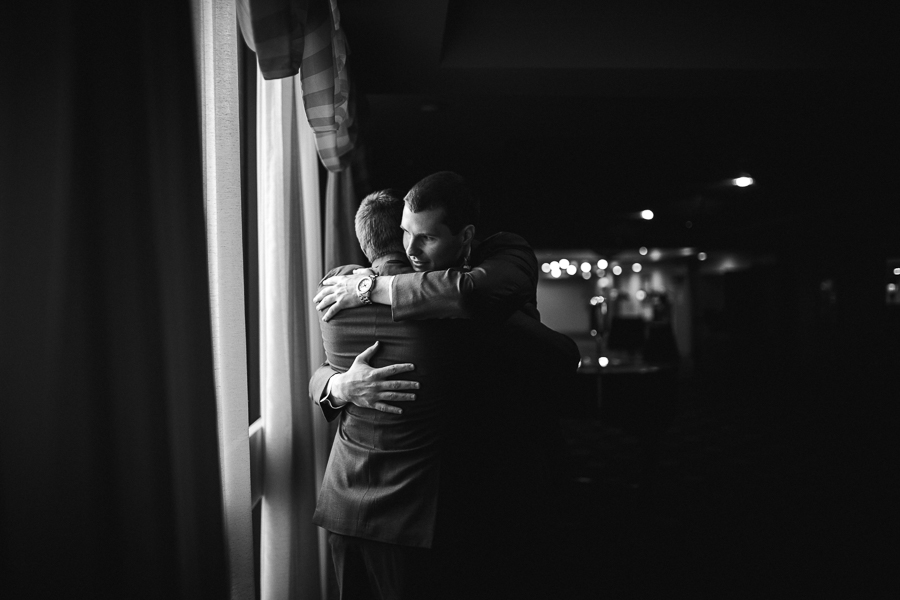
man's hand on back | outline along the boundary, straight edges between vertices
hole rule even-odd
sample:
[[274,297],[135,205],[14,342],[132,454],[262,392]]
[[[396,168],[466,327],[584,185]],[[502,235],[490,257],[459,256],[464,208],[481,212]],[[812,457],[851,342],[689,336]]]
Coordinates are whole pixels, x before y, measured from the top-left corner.
[[420,388],[418,382],[386,379],[391,376],[414,370],[414,365],[409,363],[399,364],[375,369],[369,365],[369,361],[377,350],[378,341],[357,356],[353,363],[346,373],[334,375],[329,382],[329,390],[332,397],[340,404],[351,403],[361,407],[397,414],[402,414],[402,409],[385,402],[415,401],[415,394],[402,391]]

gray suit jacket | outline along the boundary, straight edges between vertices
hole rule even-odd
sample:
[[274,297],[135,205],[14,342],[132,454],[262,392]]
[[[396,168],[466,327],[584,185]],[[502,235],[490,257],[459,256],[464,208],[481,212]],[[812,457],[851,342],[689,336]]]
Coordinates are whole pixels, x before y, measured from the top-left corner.
[[[448,410],[471,401],[464,374],[472,368],[471,354],[466,348],[477,336],[474,322],[444,320],[394,322],[390,307],[374,305],[342,311],[328,323],[322,323],[322,334],[328,362],[337,372],[345,372],[359,353],[377,341],[381,344],[371,365],[376,367],[408,362],[415,364],[415,371],[401,374],[396,378],[418,381],[420,385],[415,401],[402,403],[403,414],[398,415],[349,405],[336,412],[326,411],[326,416],[340,420],[313,519],[314,523],[334,533],[411,546],[431,547],[433,541],[441,475],[441,458]],[[329,369],[315,376],[310,384],[311,390],[321,390],[325,382],[319,379],[332,373]],[[355,266],[350,265],[333,270],[327,276],[351,273]]]
[[[394,307],[372,306],[342,312],[322,329],[328,360],[310,380],[310,397],[318,402],[332,373],[346,371],[356,356],[377,339],[383,341],[374,366],[410,362],[417,366],[415,373],[397,376],[402,379],[426,378],[415,402],[403,404],[405,414],[398,416],[350,406],[337,410],[321,405],[327,420],[342,417],[313,522],[330,531],[388,542],[427,547],[433,544],[438,501],[442,507],[445,534],[472,520],[471,511],[484,506],[485,474],[488,461],[505,470],[528,468],[523,442],[540,438],[553,418],[553,401],[567,376],[573,376],[580,356],[573,341],[541,324],[536,305],[537,262],[527,242],[512,234],[498,234],[485,240],[472,254],[474,268],[468,273],[458,270],[404,274],[394,279]],[[365,453],[358,441],[364,434],[386,440],[403,430],[401,424],[408,426],[405,437],[431,440],[405,453],[386,453],[386,445],[369,444]],[[353,266],[333,270],[327,275],[351,273]],[[451,456],[440,454],[452,437]],[[509,444],[509,434],[518,435],[517,443]],[[387,438],[379,431],[391,427]],[[402,482],[401,471],[411,479]],[[404,465],[396,472],[393,465]]]

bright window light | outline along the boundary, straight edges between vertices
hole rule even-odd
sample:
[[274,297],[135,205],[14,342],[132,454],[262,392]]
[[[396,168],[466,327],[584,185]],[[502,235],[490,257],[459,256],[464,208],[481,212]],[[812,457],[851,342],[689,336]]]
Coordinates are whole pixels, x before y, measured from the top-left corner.
[[746,176],[742,176],[737,178],[733,179],[733,183],[735,186],[743,188],[752,185],[754,182],[753,178]]
[[605,367],[609,365],[609,361],[608,357],[602,356],[598,359],[598,362],[601,367]]
[[569,264],[566,269],[567,274],[570,275],[575,275],[577,271],[577,267],[573,264]]
[[640,263],[634,263],[632,266],[632,268],[633,272],[637,273],[641,271],[642,267]]
[[645,291],[643,290],[638,290],[635,295],[635,296],[638,301],[644,301],[647,295]]
[[614,266],[612,270],[615,276],[616,275],[621,275],[622,271],[622,270],[621,266],[617,265],[615,266]]
[[565,270],[569,267],[570,263],[568,259],[562,258],[559,262],[559,266],[561,269]]
[[551,265],[548,263],[543,263],[542,266],[542,271],[545,273],[549,273],[551,270]]
[[591,265],[587,262],[582,262],[580,267],[582,272],[589,272],[591,269]]
[[644,210],[640,212],[641,216],[644,220],[651,220],[655,217],[653,211],[649,210]]
[[642,245],[639,250],[639,254],[643,256],[647,255],[648,251],[647,247],[643,247]]
[[561,272],[559,268],[557,268],[551,270],[551,276],[555,278],[559,278],[561,276]]
[[597,264],[598,269],[607,269],[609,265],[607,260],[603,259],[600,259]]

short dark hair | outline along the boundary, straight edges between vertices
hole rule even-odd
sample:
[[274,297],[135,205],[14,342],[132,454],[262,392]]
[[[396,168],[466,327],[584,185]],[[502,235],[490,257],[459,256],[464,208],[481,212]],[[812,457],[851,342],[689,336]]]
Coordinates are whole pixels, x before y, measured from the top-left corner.
[[439,208],[444,209],[444,222],[450,230],[452,234],[456,235],[467,225],[476,223],[479,212],[479,203],[462,177],[455,173],[448,171],[441,171],[428,176],[416,183],[405,196],[404,200],[412,212],[417,212]]
[[394,252],[405,252],[403,244],[403,236],[401,226],[402,214],[404,203],[398,193],[390,189],[371,193],[363,199],[355,217],[355,231],[362,250],[371,263],[378,258]]

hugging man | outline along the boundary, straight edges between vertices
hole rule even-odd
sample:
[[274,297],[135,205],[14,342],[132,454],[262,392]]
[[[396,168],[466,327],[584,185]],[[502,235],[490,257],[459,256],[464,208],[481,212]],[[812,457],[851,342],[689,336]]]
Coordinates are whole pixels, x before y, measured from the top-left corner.
[[[492,447],[492,442],[511,440],[495,427],[504,417],[498,406],[520,415],[537,413],[521,387],[522,381],[510,382],[503,372],[532,363],[533,371],[516,379],[544,379],[561,386],[560,379],[573,372],[579,358],[573,342],[540,324],[536,307],[537,264],[531,249],[518,235],[498,234],[478,243],[473,239],[477,204],[460,177],[444,172],[428,177],[414,186],[403,202],[389,193],[378,193],[365,199],[357,216],[357,234],[373,270],[356,274],[352,265],[329,272],[315,300],[324,314],[323,337],[329,362],[315,373],[309,389],[328,417],[341,419],[314,520],[328,531],[343,598],[384,597],[437,597],[436,580],[449,585],[447,576],[437,580],[433,548],[445,548],[443,565],[467,566],[472,578],[452,578],[470,598],[479,567],[503,565],[502,557],[485,555],[485,560],[457,560],[467,544],[491,550],[513,549],[513,544],[490,542],[511,532],[492,526],[494,516],[524,514],[514,509],[498,510],[504,499],[487,465],[493,460],[510,467],[515,462],[531,464],[533,457]],[[481,570],[503,583],[502,567]]]

